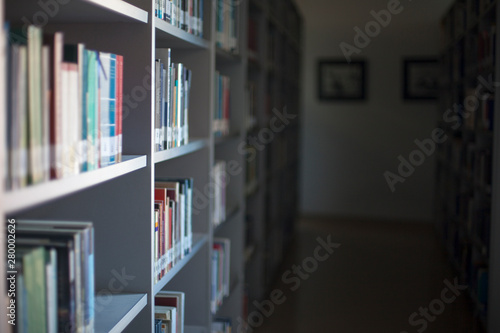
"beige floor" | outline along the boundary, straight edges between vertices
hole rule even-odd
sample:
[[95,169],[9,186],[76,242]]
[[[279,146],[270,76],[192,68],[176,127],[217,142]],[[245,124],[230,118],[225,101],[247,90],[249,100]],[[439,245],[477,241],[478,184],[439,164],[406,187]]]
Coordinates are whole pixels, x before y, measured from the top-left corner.
[[[471,311],[466,293],[462,291],[452,302],[452,295],[447,291],[444,295],[450,303],[440,301],[442,292],[446,288],[445,279],[452,283],[455,278],[434,230],[431,225],[375,222],[337,221],[321,219],[309,219],[301,222],[297,227],[297,236],[277,279],[276,289],[285,293],[273,295],[276,302],[285,301],[272,309],[266,308],[270,315],[261,323],[257,314],[250,318],[255,325],[249,332],[262,333],[307,333],[311,332],[360,333],[411,333],[415,332],[440,333],[459,333],[480,332],[471,323]],[[323,262],[312,259],[319,244],[317,238],[325,239],[328,235],[340,246]],[[430,306],[434,306],[436,317],[430,312],[428,319],[420,315],[414,316],[415,323],[410,325],[409,316]],[[311,273],[307,276],[305,271],[286,274],[287,270],[303,263]],[[326,256],[326,252],[318,250],[317,255],[322,261]]]

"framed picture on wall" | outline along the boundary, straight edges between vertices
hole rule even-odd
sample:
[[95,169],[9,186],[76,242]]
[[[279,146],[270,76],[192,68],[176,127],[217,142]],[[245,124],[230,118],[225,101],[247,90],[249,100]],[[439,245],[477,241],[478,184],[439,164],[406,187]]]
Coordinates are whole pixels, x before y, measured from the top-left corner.
[[439,64],[436,58],[405,58],[403,64],[403,88],[404,86],[403,96],[405,100],[433,100],[437,98],[439,83],[439,72],[440,74]]
[[366,60],[351,61],[349,64],[344,58],[340,59],[323,59],[318,61],[318,98],[323,101],[348,100],[365,100],[366,96]]

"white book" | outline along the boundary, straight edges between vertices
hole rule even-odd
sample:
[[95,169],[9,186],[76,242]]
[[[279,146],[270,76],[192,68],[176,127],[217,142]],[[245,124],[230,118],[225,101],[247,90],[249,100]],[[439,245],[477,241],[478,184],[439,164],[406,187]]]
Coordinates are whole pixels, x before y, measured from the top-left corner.
[[50,88],[50,48],[47,46],[43,46],[42,51],[42,161],[43,181],[48,181],[50,178]]

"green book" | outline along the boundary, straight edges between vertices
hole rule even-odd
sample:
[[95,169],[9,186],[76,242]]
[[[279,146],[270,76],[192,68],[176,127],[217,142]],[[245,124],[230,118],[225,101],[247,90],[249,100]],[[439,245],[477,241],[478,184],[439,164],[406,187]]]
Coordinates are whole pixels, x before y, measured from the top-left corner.
[[46,306],[47,302],[46,297],[46,249],[43,247],[37,247],[23,257],[23,261],[24,279],[26,290],[28,326],[27,333],[47,333],[47,310]]
[[94,170],[98,168],[99,164],[98,126],[99,122],[98,115],[98,60],[96,51],[87,50],[88,61],[87,94],[87,146],[88,152],[87,157],[88,161],[87,166],[87,170]]

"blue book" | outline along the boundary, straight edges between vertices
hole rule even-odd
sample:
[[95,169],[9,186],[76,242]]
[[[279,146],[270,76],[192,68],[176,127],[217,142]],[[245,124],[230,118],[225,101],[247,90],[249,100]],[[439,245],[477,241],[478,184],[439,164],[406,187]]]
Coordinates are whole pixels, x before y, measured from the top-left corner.
[[111,53],[110,58],[110,77],[109,84],[110,82],[109,95],[109,144],[110,148],[109,157],[109,164],[111,165],[116,163],[116,158],[118,151],[116,133],[116,55]]

